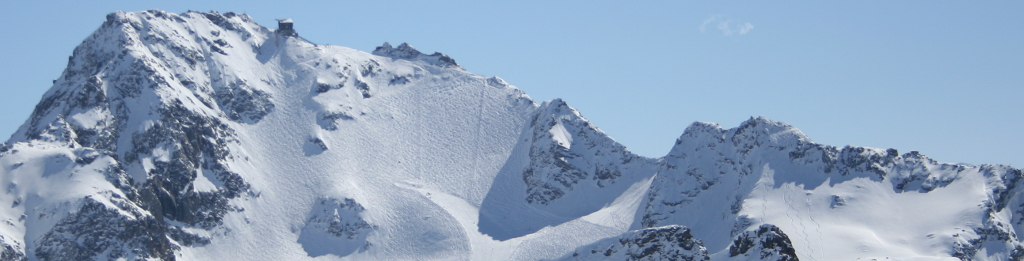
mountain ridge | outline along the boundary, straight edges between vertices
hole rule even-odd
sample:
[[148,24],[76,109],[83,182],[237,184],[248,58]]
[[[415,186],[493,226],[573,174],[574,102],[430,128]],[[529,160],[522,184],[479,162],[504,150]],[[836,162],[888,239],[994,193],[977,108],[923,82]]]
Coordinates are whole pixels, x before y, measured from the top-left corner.
[[[0,183],[8,188],[0,201],[12,203],[0,213],[1,260],[176,259],[264,259],[554,259],[589,253],[598,259],[620,254],[644,260],[688,257],[700,260],[803,260],[873,257],[985,260],[1022,259],[1024,248],[1017,237],[1024,211],[1021,171],[1008,166],[938,163],[916,152],[848,146],[841,148],[815,143],[793,126],[756,116],[731,129],[700,121],[688,126],[666,157],[650,158],[633,154],[559,99],[539,104],[502,79],[471,74],[444,53],[426,55],[405,43],[395,48],[386,42],[371,54],[337,46],[318,45],[265,28],[244,14],[187,12],[182,14],[152,11],[114,13],[74,51],[67,68],[22,127],[0,146]],[[904,208],[931,214],[931,220],[918,220]]]

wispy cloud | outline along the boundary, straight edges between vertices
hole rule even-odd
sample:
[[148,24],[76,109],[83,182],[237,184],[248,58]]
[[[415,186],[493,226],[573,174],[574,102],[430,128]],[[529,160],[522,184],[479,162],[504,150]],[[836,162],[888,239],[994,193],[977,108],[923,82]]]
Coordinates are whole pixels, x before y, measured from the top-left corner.
[[712,16],[704,20],[699,29],[702,34],[710,28],[719,30],[724,36],[743,35],[748,33],[754,29],[753,23],[747,22],[738,22],[720,15],[712,15]]

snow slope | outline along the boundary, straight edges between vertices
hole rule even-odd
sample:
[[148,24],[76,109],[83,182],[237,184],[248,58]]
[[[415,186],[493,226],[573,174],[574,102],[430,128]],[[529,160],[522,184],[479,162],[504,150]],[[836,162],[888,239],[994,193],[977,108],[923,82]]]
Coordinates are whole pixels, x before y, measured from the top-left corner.
[[109,14],[106,21],[74,51],[67,68],[22,127],[0,147],[0,203],[0,260],[236,260],[537,260],[541,259],[850,260],[861,258],[995,260],[1020,259],[1024,251],[1017,237],[1024,211],[1024,195],[1020,195],[1021,171],[1008,166],[939,164],[918,153],[855,147],[839,148],[816,144],[790,125],[756,117],[731,130],[705,122],[689,126],[668,156],[652,160],[629,152],[560,99],[539,104],[500,78],[471,74],[444,53],[424,54],[407,44],[383,44],[371,54],[343,47],[319,45],[263,27],[244,14],[187,12],[180,14],[152,11]]

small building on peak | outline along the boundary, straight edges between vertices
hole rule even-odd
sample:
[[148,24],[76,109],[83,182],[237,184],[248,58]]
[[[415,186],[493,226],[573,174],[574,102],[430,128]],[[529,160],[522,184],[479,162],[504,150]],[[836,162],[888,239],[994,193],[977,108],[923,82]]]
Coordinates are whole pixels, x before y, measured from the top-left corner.
[[277,33],[287,36],[295,36],[297,35],[294,30],[293,27],[293,20],[291,19],[278,19],[278,26]]

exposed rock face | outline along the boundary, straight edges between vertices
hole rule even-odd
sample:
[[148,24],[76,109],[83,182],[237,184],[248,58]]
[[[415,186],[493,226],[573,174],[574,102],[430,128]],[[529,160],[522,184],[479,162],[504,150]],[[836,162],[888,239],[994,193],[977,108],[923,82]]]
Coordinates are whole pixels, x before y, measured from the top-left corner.
[[602,240],[593,244],[578,248],[575,252],[562,258],[564,260],[669,260],[692,261],[703,261],[710,260],[707,249],[702,244],[700,240],[694,238],[687,227],[672,225],[663,227],[649,228],[624,234],[620,237]]
[[23,246],[18,245],[19,241],[14,241],[13,244],[6,241],[7,240],[0,239],[0,246],[3,246],[3,250],[0,253],[0,261],[14,261],[29,260],[23,251],[22,252]]
[[522,177],[527,186],[526,202],[531,204],[546,205],[563,197],[566,193],[574,190],[577,186],[602,188],[616,182],[616,179],[622,176],[623,169],[627,169],[634,160],[642,162],[646,160],[626,150],[624,146],[617,144],[580,116],[578,112],[568,106],[559,99],[548,104],[548,109],[534,116],[530,124],[532,145],[529,152],[529,165],[523,170]]
[[760,226],[757,230],[743,232],[735,239],[728,249],[730,257],[748,257],[744,260],[798,261],[795,250],[788,236],[777,227],[769,224],[765,224]]
[[[38,245],[35,251],[35,257],[44,260],[87,260],[91,259],[114,260],[122,258],[133,259],[174,259],[173,251],[180,248],[172,243],[165,237],[181,239],[186,246],[209,241],[191,234],[173,233],[169,233],[171,228],[137,208],[128,208],[135,211],[127,216],[91,198],[86,198],[77,212],[62,219],[38,241]],[[108,199],[112,203],[124,205],[131,203],[116,197]]]
[[429,55],[425,55],[407,43],[403,43],[396,48],[392,47],[389,43],[385,42],[384,44],[376,48],[372,53],[376,55],[396,58],[403,59],[424,61],[430,64],[443,67],[463,68],[450,57],[439,52]]
[[[537,231],[545,226],[557,225],[596,211],[611,203],[630,186],[653,175],[658,167],[658,161],[633,154],[608,136],[560,99],[542,104],[540,109],[530,118],[529,125],[525,127],[510,161],[503,168],[496,183],[512,183],[516,186],[504,186],[491,190],[481,207],[481,231],[497,239],[506,239],[520,236]],[[530,222],[507,223],[499,220],[513,216],[524,218]],[[494,84],[500,84],[498,80],[493,80]],[[504,199],[516,199],[511,202]]]
[[274,109],[274,105],[268,93],[260,90],[251,88],[243,83],[231,83],[227,86],[221,87],[216,93],[214,97],[219,107],[227,113],[228,117],[234,121],[255,123],[259,121]]

